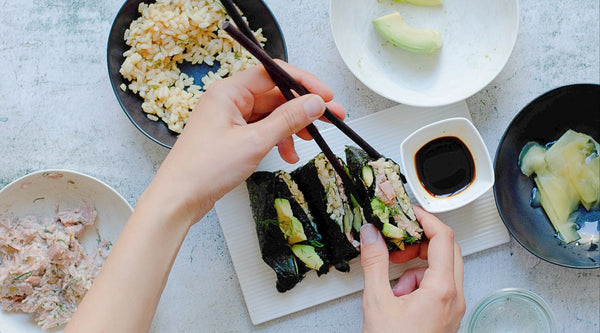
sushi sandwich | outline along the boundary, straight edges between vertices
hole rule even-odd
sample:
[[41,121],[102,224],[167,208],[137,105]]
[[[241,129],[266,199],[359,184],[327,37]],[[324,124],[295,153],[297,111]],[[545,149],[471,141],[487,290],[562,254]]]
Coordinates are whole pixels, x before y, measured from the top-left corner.
[[358,236],[358,232],[363,223],[363,213],[358,203],[345,189],[339,176],[323,153],[319,154],[303,166],[291,172],[292,178],[298,185],[300,189],[304,194],[310,210],[314,215],[318,230],[322,235],[325,241],[325,247],[331,264],[339,271],[346,272],[350,270],[349,261],[359,255],[360,242]]
[[423,231],[413,211],[410,199],[403,185],[403,177],[397,164],[390,159],[382,157],[378,159],[371,158],[365,151],[359,148],[348,146],[345,150],[348,170],[355,183],[360,196],[359,201],[364,209],[364,214],[369,218],[374,218],[381,223],[378,227],[382,232],[390,251],[399,250],[404,250],[406,244],[413,244],[423,239]]
[[329,271],[329,264],[321,236],[317,231],[315,223],[302,194],[287,172],[281,171],[277,172],[256,172],[252,175],[246,181],[261,254],[263,261],[275,271],[277,277],[276,288],[280,293],[291,289],[302,280],[308,271],[315,270],[319,276]]

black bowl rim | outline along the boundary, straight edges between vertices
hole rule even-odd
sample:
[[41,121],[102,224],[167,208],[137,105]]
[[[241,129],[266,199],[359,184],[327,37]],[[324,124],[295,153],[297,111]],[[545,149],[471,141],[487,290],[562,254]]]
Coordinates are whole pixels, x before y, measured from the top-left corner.
[[[496,170],[500,151],[510,129],[524,117],[529,110],[531,106],[539,101],[549,97],[562,91],[568,89],[575,89],[579,87],[600,87],[600,84],[590,83],[578,83],[558,87],[550,90],[538,96],[531,101],[519,111],[506,128],[497,147],[494,163],[494,170]],[[600,262],[593,266],[589,266],[571,265],[551,260],[542,256],[531,249],[522,242],[514,233],[511,227],[507,221],[498,202],[497,183],[495,183],[493,189],[496,207],[501,219],[511,235],[522,247],[535,256],[549,263],[568,268],[579,269],[593,269],[600,268]]]
[[[170,149],[173,147],[157,139],[148,133],[136,122],[119,97],[117,89],[121,89],[116,86],[112,79],[110,69],[110,56],[109,51],[110,37],[117,20],[124,8],[130,0],[126,0],[120,8],[114,18],[110,28],[107,43],[107,50],[106,57],[108,74],[110,83],[116,98],[120,106],[132,124],[143,134],[149,139],[163,147]],[[288,53],[284,35],[279,23],[273,14],[271,10],[263,0],[253,0],[260,3],[264,8],[272,19],[281,37],[282,41],[284,57],[284,61],[288,61]],[[149,0],[148,3],[152,3],[156,0]],[[141,2],[146,2],[145,0]]]

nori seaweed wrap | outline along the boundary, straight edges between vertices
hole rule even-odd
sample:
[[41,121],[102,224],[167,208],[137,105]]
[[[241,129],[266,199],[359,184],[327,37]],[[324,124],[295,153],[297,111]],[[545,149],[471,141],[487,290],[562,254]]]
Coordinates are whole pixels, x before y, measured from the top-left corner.
[[405,190],[403,183],[403,177],[397,164],[390,159],[382,157],[376,160],[370,157],[363,149],[347,146],[345,150],[348,170],[355,183],[360,196],[359,201],[364,209],[365,216],[378,219],[381,223],[380,228],[390,250],[404,250],[404,244],[412,244],[418,242],[423,236],[423,231],[415,215],[408,195]]
[[297,189],[293,190],[295,186],[288,173],[281,171],[276,173],[268,172],[256,172],[246,180],[262,258],[275,272],[277,276],[276,288],[280,293],[291,289],[303,279],[305,273],[312,268],[320,275],[328,272],[329,266],[321,235],[317,231],[306,210],[302,206],[306,206],[302,194]]
[[359,247],[360,243],[355,232],[352,227],[356,217],[357,223],[362,224],[362,212],[356,201],[352,202],[351,196],[346,193],[339,177],[323,153],[320,153],[305,165],[291,172],[292,178],[298,185],[300,189],[304,194],[310,210],[314,215],[318,231],[323,236],[329,260],[338,271],[349,272],[349,261],[359,255]]

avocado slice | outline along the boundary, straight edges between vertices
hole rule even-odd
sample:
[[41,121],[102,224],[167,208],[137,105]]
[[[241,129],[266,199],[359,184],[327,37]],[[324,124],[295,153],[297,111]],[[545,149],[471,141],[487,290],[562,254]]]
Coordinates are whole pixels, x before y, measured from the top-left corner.
[[438,31],[429,29],[421,30],[413,28],[406,24],[398,12],[397,12],[377,18],[373,20],[373,24],[378,33],[385,39],[396,46],[408,51],[415,53],[430,53],[442,47],[442,38]]
[[287,239],[289,244],[294,244],[303,241],[307,240],[302,224],[293,214],[290,203],[287,199],[280,198],[276,198],[274,204],[277,214],[280,229],[283,233]]
[[315,248],[309,245],[295,244],[291,246],[292,251],[296,257],[300,259],[306,266],[310,268],[318,271],[324,263],[320,256],[316,253]]
[[408,3],[419,6],[433,6],[442,5],[443,1],[441,0],[394,0],[395,2],[404,3]]
[[405,235],[405,231],[389,223],[383,223],[382,231],[383,235],[389,238],[396,239],[400,239],[398,240],[404,239]]

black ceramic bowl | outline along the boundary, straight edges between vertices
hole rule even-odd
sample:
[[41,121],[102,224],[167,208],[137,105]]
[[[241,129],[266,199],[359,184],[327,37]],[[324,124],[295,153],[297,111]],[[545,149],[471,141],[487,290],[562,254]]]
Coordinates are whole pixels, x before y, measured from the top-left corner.
[[[570,129],[588,134],[598,141],[600,137],[600,85],[578,84],[558,88],[542,95],[530,103],[516,116],[507,129],[500,143],[495,160],[495,180],[494,191],[497,207],[503,221],[511,234],[519,243],[536,256],[551,263],[572,268],[600,268],[600,250],[597,245],[573,243],[566,244],[556,237],[556,233],[542,208],[533,208],[530,203],[534,183],[533,179],[522,174],[518,165],[518,157],[522,147],[529,141],[536,141],[542,144],[557,140],[566,130]],[[597,229],[597,222],[590,227]]]
[[[155,0],[127,0],[118,13],[113,23],[109,36],[107,50],[107,60],[109,76],[115,94],[123,110],[135,126],[146,136],[164,147],[171,148],[177,139],[178,134],[169,130],[167,126],[161,121],[154,122],[148,119],[141,108],[142,98],[128,90],[124,92],[120,88],[121,83],[130,84],[120,75],[119,70],[124,60],[123,53],[130,48],[125,44],[124,35],[126,29],[130,26],[131,22],[139,17],[138,7],[141,2],[151,3]],[[262,28],[262,33],[267,39],[264,50],[273,58],[287,60],[287,53],[284,38],[277,22],[270,10],[262,0],[237,1],[237,5],[247,18],[250,26],[254,30]],[[195,84],[201,84],[200,78],[210,70],[214,70],[219,67],[210,67],[205,64],[192,66],[184,64],[180,69],[184,72],[194,77]]]

